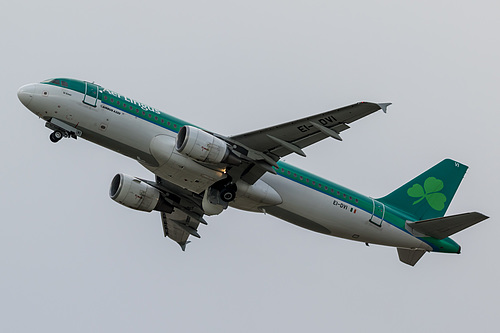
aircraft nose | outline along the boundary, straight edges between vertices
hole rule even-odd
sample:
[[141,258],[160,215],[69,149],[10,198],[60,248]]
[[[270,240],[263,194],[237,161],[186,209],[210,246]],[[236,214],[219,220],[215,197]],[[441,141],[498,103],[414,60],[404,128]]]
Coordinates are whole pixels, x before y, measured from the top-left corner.
[[19,88],[17,92],[18,97],[22,104],[26,106],[27,108],[30,103],[36,90],[36,85],[34,84],[28,84]]

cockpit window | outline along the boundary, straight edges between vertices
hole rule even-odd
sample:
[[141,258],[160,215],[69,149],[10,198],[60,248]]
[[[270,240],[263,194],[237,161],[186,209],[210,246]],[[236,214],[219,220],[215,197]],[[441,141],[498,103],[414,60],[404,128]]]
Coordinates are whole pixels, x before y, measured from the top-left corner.
[[62,87],[62,88],[77,91],[85,94],[86,90],[86,86],[85,82],[78,80],[71,79],[69,78],[60,77],[58,78],[50,78],[46,80],[41,82],[41,83],[46,84]]
[[68,87],[68,82],[65,80],[57,79],[53,79],[49,81],[45,81],[47,82],[64,87]]

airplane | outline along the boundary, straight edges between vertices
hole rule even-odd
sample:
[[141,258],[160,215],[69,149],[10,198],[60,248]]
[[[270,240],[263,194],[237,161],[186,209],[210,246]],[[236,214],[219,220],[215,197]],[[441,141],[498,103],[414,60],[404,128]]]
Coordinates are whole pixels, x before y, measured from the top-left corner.
[[279,160],[291,153],[306,157],[303,149],[326,138],[342,141],[341,132],[350,128],[350,124],[381,109],[385,113],[390,103],[361,102],[266,128],[231,136],[221,135],[191,124],[152,107],[91,82],[67,78],[56,78],[21,86],[17,93],[20,102],[33,113],[46,122],[45,126],[51,130],[50,139],[55,144],[63,138],[82,138],[134,159],[155,175],[155,180],[147,180],[119,173],[111,181],[109,193],[111,199],[127,207],[144,212],[159,211],[164,234],[179,244],[184,252],[191,236],[200,238],[199,225],[207,223],[204,217],[220,214],[229,207],[247,211],[265,213],[312,231],[359,242],[396,247],[401,262],[414,266],[426,252],[461,253],[461,248],[450,236],[488,218],[477,211],[448,216],[444,216],[463,178],[468,167],[452,159],[445,159],[384,197],[376,198],[364,195]]

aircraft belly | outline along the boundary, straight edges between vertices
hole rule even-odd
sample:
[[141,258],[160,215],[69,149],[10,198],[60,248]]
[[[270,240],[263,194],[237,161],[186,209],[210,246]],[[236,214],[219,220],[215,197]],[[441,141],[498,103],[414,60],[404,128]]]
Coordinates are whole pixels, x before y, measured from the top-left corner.
[[152,155],[158,163],[158,166],[152,167],[147,165],[143,165],[157,175],[166,180],[188,190],[199,194],[217,181],[226,177],[226,175],[222,170],[212,169],[197,162],[185,155],[178,152],[175,148],[175,138],[168,135],[156,135],[150,142],[149,149]]
[[101,133],[96,132],[87,129],[83,129],[82,138],[107,148],[121,154],[149,165],[157,165],[156,161],[149,153],[126,144],[109,136],[106,136]]
[[[149,146],[151,141],[155,136],[169,131],[158,126],[136,118],[136,117],[126,114],[120,115],[112,115],[106,118],[109,124],[103,134],[110,138],[120,142],[124,145],[140,151],[152,157],[150,153]],[[132,158],[137,159],[137,156]],[[155,160],[154,164],[157,164]]]
[[283,199],[283,203],[277,206],[266,208],[266,212],[291,223],[313,231],[351,240],[376,244],[409,248],[421,248],[431,250],[429,246],[417,238],[384,221],[380,227],[370,222],[371,213],[362,210],[346,202],[339,202],[339,200],[320,192],[282,177],[274,175],[266,174],[262,179],[278,192]]
[[158,176],[169,182],[195,193],[199,194],[219,180],[223,179],[227,176],[222,172],[210,169],[201,165],[178,153],[173,153],[174,160],[158,166],[159,167],[152,167],[151,165],[143,164],[143,166]]

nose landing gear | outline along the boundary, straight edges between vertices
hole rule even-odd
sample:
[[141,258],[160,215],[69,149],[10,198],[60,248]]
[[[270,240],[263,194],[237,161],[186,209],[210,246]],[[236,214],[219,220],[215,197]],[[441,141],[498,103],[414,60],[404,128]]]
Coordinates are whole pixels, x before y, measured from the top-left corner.
[[61,140],[64,136],[62,132],[58,130],[57,130],[52,133],[51,133],[49,137],[51,141],[51,142],[56,143]]
[[63,138],[72,138],[77,139],[77,137],[82,135],[82,131],[63,122],[57,119],[53,118],[46,122],[45,126],[53,131],[49,137],[51,142],[55,143],[59,142]]

